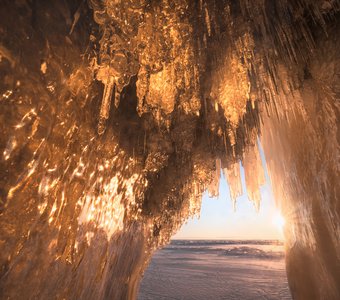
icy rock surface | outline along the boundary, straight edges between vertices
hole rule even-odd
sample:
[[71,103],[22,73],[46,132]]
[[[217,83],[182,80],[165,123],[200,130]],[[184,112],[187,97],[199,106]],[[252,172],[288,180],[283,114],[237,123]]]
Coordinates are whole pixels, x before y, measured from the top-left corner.
[[242,0],[160,1],[134,0],[46,1],[4,0],[0,10],[0,128],[0,298],[77,299],[135,299],[142,273],[154,249],[164,245],[190,215],[199,213],[202,192],[207,189],[212,196],[216,195],[221,168],[227,175],[234,201],[242,193],[238,164],[241,159],[245,169],[248,196],[260,208],[259,186],[264,180],[257,145],[258,136],[262,141],[276,198],[286,215],[287,266],[290,288],[295,299],[339,299],[340,258],[339,149],[339,75],[340,71],[339,44],[339,1],[291,0]]

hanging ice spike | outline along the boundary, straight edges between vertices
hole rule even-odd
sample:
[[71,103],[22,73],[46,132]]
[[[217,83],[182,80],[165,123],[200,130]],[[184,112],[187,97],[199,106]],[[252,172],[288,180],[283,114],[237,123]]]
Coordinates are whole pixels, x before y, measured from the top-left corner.
[[113,76],[109,76],[107,81],[105,84],[105,86],[102,101],[100,111],[98,126],[97,131],[99,135],[101,135],[105,132],[107,119],[109,118],[110,109],[112,96],[114,87],[114,78]]

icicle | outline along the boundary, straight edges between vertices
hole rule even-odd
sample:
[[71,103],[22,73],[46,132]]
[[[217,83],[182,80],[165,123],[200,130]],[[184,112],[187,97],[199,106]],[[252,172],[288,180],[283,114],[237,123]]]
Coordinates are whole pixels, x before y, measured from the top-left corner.
[[106,126],[106,122],[109,117],[110,108],[111,102],[114,86],[114,78],[113,76],[109,76],[107,81],[105,85],[102,101],[101,105],[100,112],[98,127],[98,134],[101,135],[105,132]]
[[117,86],[115,92],[114,104],[117,109],[119,106],[121,94],[121,91],[117,89]]
[[209,197],[217,197],[219,194],[219,184],[221,168],[221,162],[218,158],[216,161],[216,167],[214,172],[213,173],[212,180],[208,187],[208,191]]
[[224,168],[223,170],[225,177],[225,178],[229,184],[230,194],[232,200],[234,211],[236,207],[236,198],[242,195],[243,194],[242,187],[239,162],[238,164],[238,162],[233,164],[228,168]]
[[262,165],[257,144],[252,148],[247,150],[244,156],[243,163],[245,174],[245,178],[247,189],[247,193],[249,198],[254,204],[257,212],[259,209],[261,198],[259,187],[265,183],[264,171]]

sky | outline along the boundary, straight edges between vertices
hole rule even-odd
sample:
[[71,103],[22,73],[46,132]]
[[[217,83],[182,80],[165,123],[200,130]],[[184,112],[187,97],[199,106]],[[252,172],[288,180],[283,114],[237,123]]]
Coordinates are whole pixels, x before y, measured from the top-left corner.
[[[242,185],[244,194],[237,199],[236,206],[236,211],[234,211],[227,181],[221,173],[221,177],[218,198],[209,198],[207,191],[203,194],[201,210],[201,215],[188,220],[182,227],[178,233],[172,239],[265,239],[283,239],[282,228],[276,224],[277,216],[280,215],[279,210],[275,207],[275,203],[270,182],[267,171],[265,170],[266,184],[260,188],[262,200],[259,212],[256,212],[254,205],[247,197],[246,192],[244,173],[241,163],[241,169]],[[260,146],[260,152],[264,167],[265,165],[263,151]]]

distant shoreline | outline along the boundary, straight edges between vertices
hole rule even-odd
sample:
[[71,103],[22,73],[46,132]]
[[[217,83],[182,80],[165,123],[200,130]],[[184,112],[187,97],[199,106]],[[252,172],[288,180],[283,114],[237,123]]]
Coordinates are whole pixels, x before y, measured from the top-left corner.
[[229,244],[276,244],[281,245],[285,244],[283,240],[275,239],[272,240],[268,239],[251,239],[247,240],[243,239],[172,239],[171,238],[170,243],[180,243],[178,242],[185,243],[208,243]]
[[212,241],[282,241],[284,240],[276,239],[243,239],[225,238],[218,238],[214,239],[202,238],[188,238],[184,239],[176,238],[175,239],[171,239],[171,241],[185,241],[190,240]]

